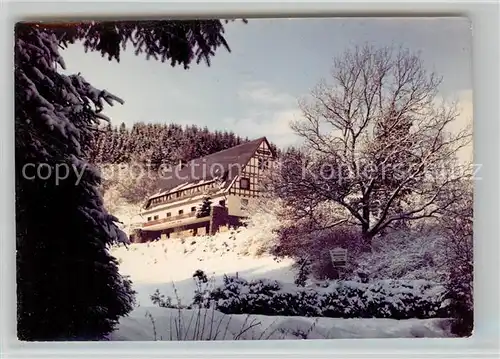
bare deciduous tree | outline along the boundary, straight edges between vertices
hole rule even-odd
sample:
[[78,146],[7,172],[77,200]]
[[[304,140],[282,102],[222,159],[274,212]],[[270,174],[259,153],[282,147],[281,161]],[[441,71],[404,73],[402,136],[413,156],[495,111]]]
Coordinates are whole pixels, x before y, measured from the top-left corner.
[[[359,225],[367,247],[371,242],[371,238],[381,231],[396,224],[438,215],[457,200],[450,188],[458,181],[470,175],[469,167],[459,164],[456,154],[459,149],[468,145],[471,139],[470,128],[452,132],[450,128],[459,115],[456,104],[439,103],[438,90],[441,79],[426,70],[420,56],[402,48],[388,48],[378,49],[366,46],[354,48],[335,60],[331,76],[334,83],[320,82],[309,98],[299,101],[304,117],[292,125],[295,132],[304,139],[305,154],[300,158],[296,154],[283,163],[279,179],[273,178],[275,188],[287,198],[289,203],[304,213],[314,208],[317,203],[331,202],[344,209],[345,219],[337,219],[334,223],[350,222]],[[305,203],[314,204],[300,207]]]

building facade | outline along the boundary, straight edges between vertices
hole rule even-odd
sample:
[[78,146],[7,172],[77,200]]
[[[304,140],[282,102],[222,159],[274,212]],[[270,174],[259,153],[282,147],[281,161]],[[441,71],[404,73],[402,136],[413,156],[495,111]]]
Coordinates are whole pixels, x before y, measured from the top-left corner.
[[[143,221],[135,231],[132,240],[137,242],[197,235],[213,234],[218,231],[240,226],[243,219],[247,217],[247,207],[258,197],[263,195],[262,184],[266,171],[270,169],[276,157],[266,138],[262,137],[258,139],[200,158],[173,168],[160,183],[160,190],[148,199],[141,213]],[[208,210],[200,211],[203,203]]]

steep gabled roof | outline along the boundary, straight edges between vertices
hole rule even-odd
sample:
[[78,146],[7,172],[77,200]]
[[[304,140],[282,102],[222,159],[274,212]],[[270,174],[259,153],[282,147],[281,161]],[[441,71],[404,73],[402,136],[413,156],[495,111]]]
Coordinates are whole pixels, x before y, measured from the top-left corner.
[[187,185],[192,185],[210,182],[217,179],[221,182],[221,188],[227,188],[238,175],[243,168],[254,154],[262,142],[268,140],[264,137],[238,145],[231,148],[214,153],[201,158],[195,159],[188,163],[186,167],[181,170],[170,172],[168,178],[164,179],[159,182],[159,190],[157,194],[151,197],[152,198],[168,193],[181,188],[191,187]]

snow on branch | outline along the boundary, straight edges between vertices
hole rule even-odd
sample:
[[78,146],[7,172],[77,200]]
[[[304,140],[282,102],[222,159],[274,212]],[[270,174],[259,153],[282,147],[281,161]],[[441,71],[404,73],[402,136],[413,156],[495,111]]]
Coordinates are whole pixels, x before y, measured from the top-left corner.
[[404,48],[376,48],[369,46],[353,48],[335,60],[331,75],[332,83],[322,80],[308,98],[300,101],[303,117],[292,124],[294,131],[304,139],[305,147],[302,158],[289,156],[289,161],[281,171],[274,186],[287,200],[300,213],[307,203],[318,203],[332,201],[345,210],[360,227],[363,234],[368,240],[394,222],[412,220],[436,216],[457,199],[451,195],[447,195],[454,184],[467,179],[470,173],[458,162],[457,155],[459,150],[469,145],[472,138],[470,128],[451,132],[450,125],[455,124],[459,114],[457,103],[438,103],[437,98],[441,77],[426,70],[420,57]]

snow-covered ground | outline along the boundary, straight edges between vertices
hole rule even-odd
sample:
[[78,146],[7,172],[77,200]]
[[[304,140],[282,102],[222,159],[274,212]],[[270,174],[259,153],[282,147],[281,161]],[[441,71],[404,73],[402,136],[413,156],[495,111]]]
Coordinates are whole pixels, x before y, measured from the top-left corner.
[[268,278],[277,279],[284,282],[292,282],[294,274],[291,268],[292,262],[288,260],[278,262],[268,255],[264,255],[257,258],[247,254],[250,243],[242,241],[240,236],[225,232],[213,237],[197,237],[153,242],[142,244],[133,244],[127,247],[121,246],[113,249],[112,253],[119,260],[121,273],[130,276],[134,284],[134,289],[138,292],[137,299],[140,306],[153,306],[149,296],[158,288],[162,294],[173,298],[175,304],[179,299],[182,304],[187,304],[192,300],[196,286],[192,277],[195,270],[203,270],[211,280],[213,285],[221,285],[224,274],[231,275],[237,274],[247,279],[258,278]]
[[389,319],[343,319],[245,315],[225,315],[219,312],[211,310],[179,310],[154,307],[139,307],[128,317],[123,318],[116,331],[110,336],[111,340],[124,341],[185,340],[234,340],[299,339],[334,339],[357,338],[435,338],[448,336],[449,321],[440,319],[419,320],[413,319],[400,321]]
[[285,283],[293,282],[294,273],[291,268],[292,262],[287,260],[278,262],[266,254],[254,256],[256,243],[251,238],[249,229],[243,229],[240,233],[231,232],[221,233],[213,237],[198,237],[168,240],[149,243],[115,247],[112,251],[119,261],[122,274],[129,275],[133,281],[137,296],[138,307],[127,317],[122,318],[116,330],[111,336],[111,340],[210,340],[259,339],[318,339],[349,338],[442,337],[449,336],[448,321],[440,319],[421,320],[359,319],[342,319],[264,316],[256,315],[226,315],[216,311],[183,310],[160,308],[151,303],[150,295],[158,288],[162,294],[172,297],[174,303],[189,304],[193,298],[196,285],[191,275],[198,269],[203,270],[211,280],[213,285],[221,284],[224,274],[231,275],[237,274],[246,279],[266,278],[278,280]]

